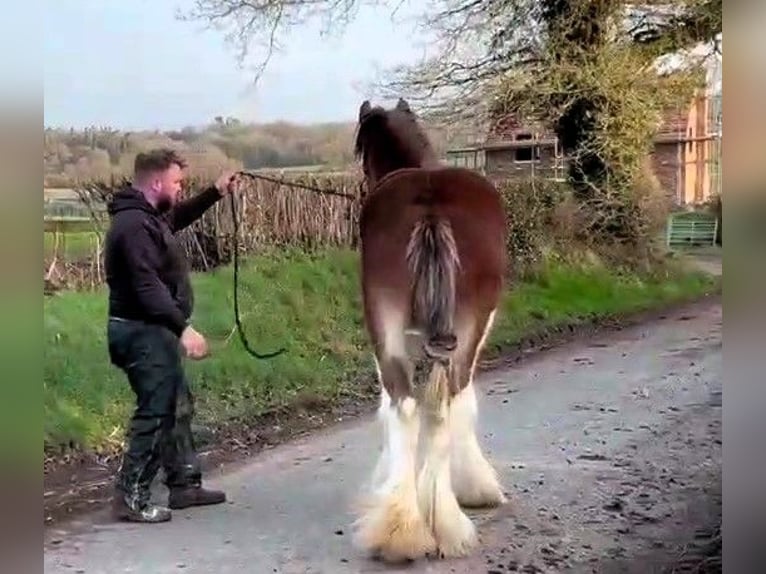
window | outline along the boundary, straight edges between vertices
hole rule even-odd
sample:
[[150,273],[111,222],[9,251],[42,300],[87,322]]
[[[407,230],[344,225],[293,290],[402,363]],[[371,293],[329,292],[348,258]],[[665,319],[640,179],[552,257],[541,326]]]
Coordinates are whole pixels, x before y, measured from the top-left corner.
[[[533,151],[534,153],[535,159],[539,159],[539,152],[535,146],[531,145],[528,147],[518,147],[514,149],[514,162],[529,162],[533,161]],[[532,134],[526,133],[520,133],[515,136],[515,140],[518,142],[525,141],[530,141],[533,139]]]
[[479,152],[475,151],[460,151],[458,152],[448,153],[448,161],[452,166],[459,167],[463,167],[471,169],[478,169],[480,161]]

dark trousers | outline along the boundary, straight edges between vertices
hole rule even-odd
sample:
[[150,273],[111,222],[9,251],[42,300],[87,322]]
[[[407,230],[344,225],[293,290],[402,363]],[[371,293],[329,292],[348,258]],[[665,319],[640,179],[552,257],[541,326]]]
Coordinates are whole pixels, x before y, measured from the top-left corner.
[[165,472],[165,482],[169,488],[180,486],[199,486],[201,479],[200,466],[195,450],[191,428],[191,421],[194,410],[193,399],[183,369],[179,338],[164,327],[141,322],[110,319],[108,325],[108,344],[111,362],[125,373],[136,397],[136,406],[127,436],[127,444],[116,486],[134,505],[141,506],[149,500],[151,484],[161,465]]

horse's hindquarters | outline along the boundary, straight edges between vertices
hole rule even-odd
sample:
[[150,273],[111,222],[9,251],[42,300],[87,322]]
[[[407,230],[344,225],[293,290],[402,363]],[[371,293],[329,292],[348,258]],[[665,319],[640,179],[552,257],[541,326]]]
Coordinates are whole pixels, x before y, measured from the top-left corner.
[[[504,211],[498,193],[486,179],[473,172],[451,168],[434,170],[407,170],[392,176],[369,196],[363,208],[361,219],[362,283],[366,323],[376,348],[391,346],[394,336],[386,333],[393,329],[417,329],[453,348],[448,336],[460,324],[474,325],[483,321],[498,306],[506,268]],[[421,297],[420,313],[414,304]],[[417,249],[419,257],[411,257]],[[397,343],[399,350],[405,345]]]

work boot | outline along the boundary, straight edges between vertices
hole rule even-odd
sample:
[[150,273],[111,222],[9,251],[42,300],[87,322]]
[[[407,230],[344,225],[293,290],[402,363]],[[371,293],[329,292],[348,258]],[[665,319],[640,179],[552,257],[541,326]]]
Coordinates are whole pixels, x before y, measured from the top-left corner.
[[140,502],[129,496],[116,492],[113,501],[113,514],[116,520],[146,523],[157,523],[170,521],[172,517],[171,511],[167,508],[147,502]]
[[175,486],[169,488],[169,507],[172,509],[181,509],[193,506],[200,506],[220,504],[226,501],[226,496],[224,492],[204,489],[200,486],[185,486],[183,487]]

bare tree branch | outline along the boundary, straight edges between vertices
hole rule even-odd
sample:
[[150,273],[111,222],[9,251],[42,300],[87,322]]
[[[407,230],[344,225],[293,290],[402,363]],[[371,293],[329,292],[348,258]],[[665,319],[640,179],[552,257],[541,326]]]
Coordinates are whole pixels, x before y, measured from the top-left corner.
[[[713,36],[721,27],[721,0],[632,1],[602,0],[595,2],[555,0],[431,0],[417,20],[433,39],[421,61],[392,67],[370,84],[370,88],[382,96],[403,96],[415,102],[420,110],[431,119],[451,123],[461,121],[484,125],[492,108],[492,102],[501,84],[507,86],[509,81],[542,83],[543,79],[549,82],[549,93],[559,95],[544,103],[549,107],[549,115],[566,107],[577,90],[550,72],[550,20],[544,12],[554,7],[572,12],[562,22],[565,27],[579,21],[586,27],[600,20],[594,10],[605,10],[623,14],[619,36],[646,48],[647,57]],[[188,20],[199,20],[225,32],[227,40],[236,46],[240,64],[254,52],[258,52],[255,79],[256,83],[279,48],[278,40],[285,37],[290,29],[318,20],[322,22],[323,34],[343,32],[362,7],[390,7],[392,17],[405,5],[406,0],[194,0],[194,8],[181,17]],[[587,33],[583,30],[562,30],[563,36]],[[559,57],[576,62],[578,54],[570,53]],[[569,42],[568,50],[577,50],[577,42]],[[565,72],[558,61],[556,72]]]
[[177,12],[178,19],[189,21],[200,21],[206,23],[208,27],[223,32],[226,41],[236,49],[238,63],[243,66],[250,55],[256,52],[260,52],[255,65],[254,82],[258,81],[268,65],[273,55],[279,48],[278,38],[285,36],[291,28],[303,25],[312,20],[318,19],[322,21],[325,33],[334,28],[343,29],[355,16],[360,5],[376,5],[378,0],[194,0],[192,9]]

